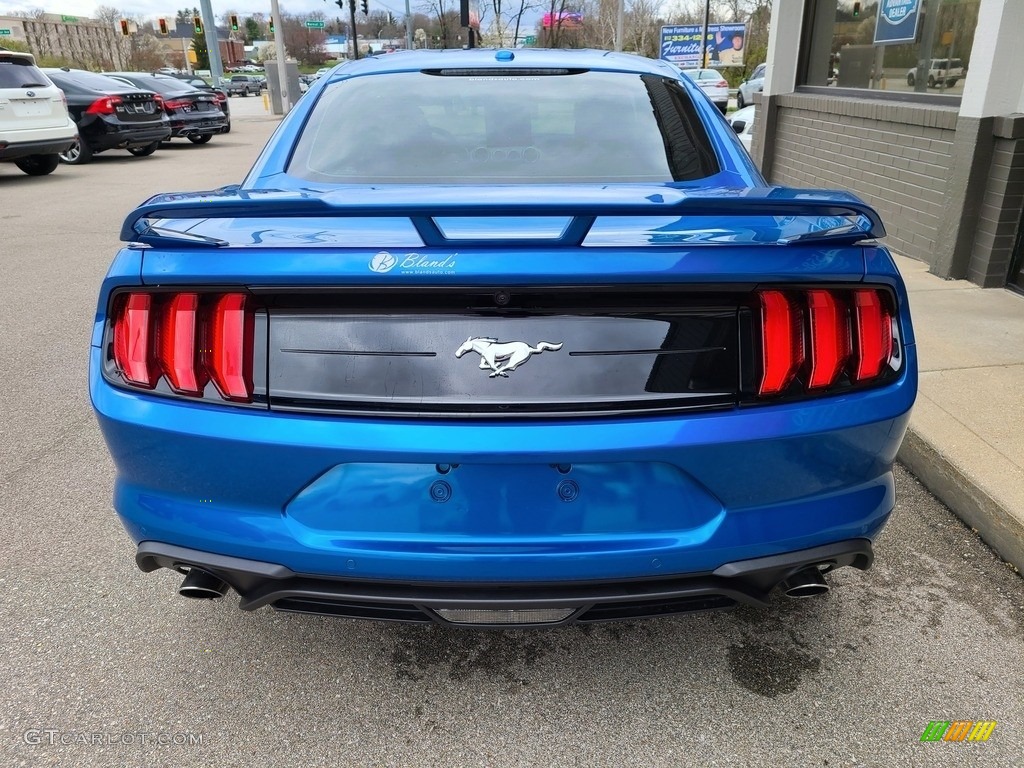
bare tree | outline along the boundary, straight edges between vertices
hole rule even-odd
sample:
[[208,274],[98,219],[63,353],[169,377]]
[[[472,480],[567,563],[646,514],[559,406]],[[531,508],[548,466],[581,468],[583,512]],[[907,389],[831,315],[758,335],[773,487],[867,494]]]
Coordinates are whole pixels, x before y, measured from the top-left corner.
[[486,0],[481,10],[481,27],[485,25],[486,13],[493,13],[493,20],[490,25],[488,37],[488,42],[499,47],[517,44],[524,14],[542,7],[542,0]]
[[428,30],[428,36],[438,38],[442,48],[454,47],[455,42],[458,38],[458,33],[454,31],[460,28],[460,17],[456,0],[430,0],[423,7],[429,10],[432,29]]
[[16,18],[20,18],[40,20],[43,19],[47,12],[42,8],[36,7],[34,8],[14,11],[6,15]]
[[660,55],[661,20],[659,16],[659,3],[655,0],[632,0],[629,6],[629,33],[626,39],[630,42],[625,48],[647,57],[656,58]]
[[289,54],[306,64],[321,64],[327,59],[325,47],[326,36],[322,29],[311,29],[304,24],[307,19],[326,21],[325,15],[318,11],[300,16],[288,14],[282,14],[282,22],[285,47]]

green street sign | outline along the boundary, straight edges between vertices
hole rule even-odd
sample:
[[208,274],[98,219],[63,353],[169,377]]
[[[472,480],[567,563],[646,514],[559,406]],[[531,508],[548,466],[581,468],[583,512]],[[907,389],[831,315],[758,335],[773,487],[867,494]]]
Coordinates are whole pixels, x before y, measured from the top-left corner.
[[308,20],[304,22],[307,28],[317,29],[321,29],[325,28],[325,22],[317,20]]
[[4,29],[0,29],[0,36],[8,36],[12,34],[12,33],[11,29],[7,28],[2,28]]
[[69,15],[62,15],[61,18],[62,22],[69,23],[74,23],[79,21],[78,17]]
[[528,35],[524,37],[524,44],[528,45],[532,45],[536,43],[537,39],[535,35]]

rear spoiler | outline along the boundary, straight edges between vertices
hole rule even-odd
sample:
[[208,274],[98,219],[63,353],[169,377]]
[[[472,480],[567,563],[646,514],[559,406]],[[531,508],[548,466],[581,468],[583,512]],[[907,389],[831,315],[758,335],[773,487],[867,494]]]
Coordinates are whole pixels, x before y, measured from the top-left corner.
[[[522,245],[600,246],[745,244],[774,245],[808,242],[846,244],[884,237],[885,229],[876,211],[851,193],[776,187],[691,189],[652,184],[572,185],[528,185],[346,186],[329,191],[245,190],[233,186],[207,192],[160,195],[147,200],[127,217],[120,232],[122,241],[177,247],[267,246],[272,238],[253,238],[253,226],[262,234],[279,228],[301,233],[301,219],[313,219],[321,230],[333,222],[350,230],[372,220],[374,233],[380,233],[382,219],[410,229],[423,246]],[[340,246],[353,241],[326,239],[322,244]]]

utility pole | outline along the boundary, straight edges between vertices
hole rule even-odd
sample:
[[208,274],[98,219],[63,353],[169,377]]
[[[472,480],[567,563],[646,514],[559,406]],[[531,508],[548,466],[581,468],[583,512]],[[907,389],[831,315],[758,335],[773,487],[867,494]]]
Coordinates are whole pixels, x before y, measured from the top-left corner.
[[[350,13],[350,35],[352,39],[353,59],[359,59],[358,42],[358,38],[356,24],[356,11],[355,0],[348,0],[348,6]],[[345,0],[335,0],[336,3],[343,11],[345,7]]]
[[471,49],[475,47],[475,31],[471,26],[471,22],[469,4],[469,0],[460,0],[460,22],[461,26],[467,29],[467,48]]
[[626,0],[619,0],[618,3],[616,21],[615,46],[615,51],[620,52],[623,50],[624,17],[625,4]]
[[216,88],[220,85],[223,74],[223,69],[217,33],[211,0],[200,0],[204,37],[207,45],[212,81]]
[[288,88],[286,53],[283,39],[284,35],[284,30],[280,13],[278,0],[271,0],[271,11],[274,28],[274,40],[278,79],[281,97],[282,114],[287,115],[291,108],[291,99]]
[[704,68],[708,66],[707,45],[707,40],[709,24],[710,10],[710,0],[706,0],[705,8],[705,12],[701,42],[700,47],[700,61],[699,68]]
[[413,23],[410,5],[410,0],[405,0],[406,24],[406,42],[407,50],[413,50]]

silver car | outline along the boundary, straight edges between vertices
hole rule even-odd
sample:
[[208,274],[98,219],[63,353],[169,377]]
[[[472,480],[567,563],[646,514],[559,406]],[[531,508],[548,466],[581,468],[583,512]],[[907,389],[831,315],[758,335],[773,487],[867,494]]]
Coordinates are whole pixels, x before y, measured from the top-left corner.
[[727,110],[729,95],[729,88],[728,83],[718,70],[708,69],[689,69],[681,70],[683,74],[690,78],[708,97],[724,115]]
[[756,67],[750,77],[739,86],[737,96],[737,107],[741,109],[746,106],[753,104],[753,98],[754,94],[763,91],[764,81],[766,70],[766,63],[762,63]]

